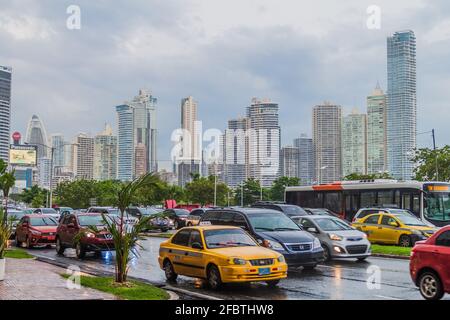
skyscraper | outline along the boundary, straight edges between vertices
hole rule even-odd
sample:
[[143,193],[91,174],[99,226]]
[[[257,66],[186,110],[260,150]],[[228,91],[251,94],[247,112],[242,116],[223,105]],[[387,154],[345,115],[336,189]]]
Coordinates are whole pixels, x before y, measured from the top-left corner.
[[353,112],[343,118],[342,125],[342,161],[343,175],[344,177],[353,173],[366,174],[367,170],[366,140],[367,138],[367,118],[366,114],[360,114],[357,110],[353,110]]
[[95,136],[94,141],[94,168],[93,175],[95,180],[103,181],[106,180],[113,180],[117,179],[117,136],[113,135],[111,126],[107,124],[104,131]]
[[81,133],[76,136],[76,144],[75,148],[76,152],[75,151],[76,157],[76,179],[86,179],[88,180],[93,179],[94,153],[94,138],[90,137],[87,134]]
[[387,148],[388,170],[394,178],[406,180],[411,179],[413,174],[414,164],[411,159],[414,155],[414,151],[416,147],[417,119],[416,82],[416,39],[413,31],[409,30],[397,32],[387,38],[387,74],[388,78],[387,101]]
[[200,174],[200,165],[202,160],[202,156],[200,148],[200,139],[197,118],[197,109],[198,105],[191,95],[189,97],[181,99],[181,129],[183,130],[182,143],[182,149],[180,158],[178,161],[178,182],[181,187],[191,180],[191,174]]
[[47,134],[43,123],[37,115],[33,115],[29,122],[27,129],[25,141],[27,144],[36,145],[37,149],[37,159],[44,158],[49,158],[49,151]]
[[386,130],[386,96],[378,84],[371,95],[367,97],[367,115],[368,119],[367,130],[367,174],[378,174],[386,171],[387,161]]
[[292,178],[298,178],[299,174],[299,150],[297,147],[287,146],[281,149],[280,154],[280,168],[281,176]]
[[280,170],[279,161],[281,134],[279,123],[279,107],[277,103],[274,103],[267,99],[260,100],[253,97],[251,104],[247,108],[247,117],[249,120],[249,131],[248,135],[249,143],[249,154],[248,158],[249,172],[249,177],[259,181],[262,186],[267,187],[271,186],[272,182],[279,176]]
[[230,187],[236,187],[246,179],[247,175],[248,144],[247,133],[249,125],[249,119],[244,117],[228,120],[228,127],[225,131],[224,138],[224,166],[225,174],[224,174],[226,182]]
[[51,137],[51,145],[54,149],[53,164],[55,168],[60,167],[64,167],[65,165],[65,149],[66,151],[64,138],[62,134],[52,134]]
[[[156,119],[156,109],[157,99],[152,96],[149,92],[141,89],[138,94],[133,100],[122,105],[116,106],[118,130],[118,179],[125,181],[129,181],[145,172],[157,171],[156,137],[157,139]],[[136,173],[136,160],[135,158],[137,147],[140,155],[145,154],[145,170],[140,170]]]
[[313,140],[305,135],[303,134],[301,137],[294,140],[294,145],[299,151],[299,173],[298,177],[300,180],[300,185],[312,185],[314,182],[315,169],[314,154]]
[[10,67],[0,66],[0,158],[7,162],[9,161],[9,150],[10,132],[11,110],[11,86],[12,70]]
[[341,146],[341,132],[342,110],[341,106],[335,105],[326,102],[322,105],[318,105],[313,108],[313,136],[315,167],[315,179],[317,183],[327,183],[336,181],[342,179]]

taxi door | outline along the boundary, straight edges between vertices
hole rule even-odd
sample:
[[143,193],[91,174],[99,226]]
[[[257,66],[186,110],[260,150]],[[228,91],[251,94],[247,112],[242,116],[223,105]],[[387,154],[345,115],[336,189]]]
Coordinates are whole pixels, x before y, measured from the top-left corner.
[[203,244],[202,238],[199,231],[195,229],[191,230],[189,239],[188,246],[185,251],[185,254],[183,258],[186,269],[187,274],[194,277],[205,277],[204,245]]
[[186,259],[185,258],[189,243],[189,239],[191,230],[189,229],[183,229],[176,234],[171,241],[173,245],[170,248],[166,249],[166,254],[169,259],[172,263],[173,266],[176,273],[183,275],[189,275],[189,269],[186,263]]
[[378,241],[379,234],[377,233],[379,225],[380,216],[382,216],[379,214],[372,214],[374,215],[370,215],[364,220],[363,221],[361,225],[361,231],[362,231],[367,234],[368,240],[372,242],[374,242]]
[[401,232],[399,228],[399,224],[394,217],[393,217],[389,215],[382,215],[380,227],[378,232],[379,232],[379,240],[385,243],[391,243],[395,244],[398,243],[398,240],[401,234]]

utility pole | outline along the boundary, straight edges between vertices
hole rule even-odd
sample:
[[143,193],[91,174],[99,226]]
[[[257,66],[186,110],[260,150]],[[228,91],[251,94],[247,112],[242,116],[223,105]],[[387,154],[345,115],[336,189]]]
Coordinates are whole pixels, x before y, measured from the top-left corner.
[[436,177],[436,181],[439,181],[438,166],[438,157],[436,149],[435,131],[435,129],[432,129],[433,148],[435,155],[435,163]]
[[241,187],[241,207],[245,206],[243,205],[244,201],[244,196],[243,194],[244,190],[244,186],[242,182]]

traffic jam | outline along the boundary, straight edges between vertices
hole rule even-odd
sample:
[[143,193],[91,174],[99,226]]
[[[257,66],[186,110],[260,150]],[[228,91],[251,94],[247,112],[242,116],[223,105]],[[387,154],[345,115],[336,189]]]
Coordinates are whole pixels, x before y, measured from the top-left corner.
[[[168,283],[176,283],[179,276],[201,280],[212,292],[220,292],[226,285],[260,283],[275,289],[283,279],[289,279],[291,273],[299,269],[308,271],[343,260],[359,265],[374,256],[397,259],[394,254],[375,253],[374,249],[409,250],[409,281],[417,288],[424,299],[437,301],[450,291],[450,227],[445,225],[450,213],[449,184],[432,185],[428,184],[384,183],[374,182],[322,185],[309,189],[305,187],[287,187],[286,192],[286,202],[259,201],[248,207],[215,207],[181,206],[166,209],[129,207],[124,214],[123,225],[118,208],[92,207],[85,210],[39,208],[22,210],[10,210],[10,214],[16,217],[15,229],[12,237],[18,247],[35,248],[54,247],[58,256],[64,255],[65,249],[74,249],[76,258],[83,260],[90,252],[99,257],[105,252],[115,251],[113,235],[106,231],[105,224],[110,223],[125,228],[131,228],[140,218],[151,217],[147,231],[155,235],[162,234],[168,239],[159,242],[157,262]],[[348,214],[352,208],[358,209],[354,214]]]

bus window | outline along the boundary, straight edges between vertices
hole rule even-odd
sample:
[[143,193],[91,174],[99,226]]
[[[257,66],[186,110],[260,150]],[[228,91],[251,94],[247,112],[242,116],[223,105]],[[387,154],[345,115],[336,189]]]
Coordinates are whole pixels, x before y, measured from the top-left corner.
[[325,208],[337,213],[342,213],[342,199],[341,194],[343,193],[337,192],[328,192],[323,195],[325,195],[324,204],[324,208]]
[[361,194],[360,199],[361,197],[360,203],[361,201],[360,206],[362,208],[369,207],[373,207],[377,202],[376,196],[376,192],[370,191],[362,191]]
[[420,217],[420,201],[421,197],[420,194],[414,193],[413,195],[412,212],[418,217]]
[[377,201],[378,206],[387,205],[392,205],[393,203],[393,191],[391,190],[389,191],[379,191],[378,194],[378,203]]
[[402,204],[401,208],[404,209],[406,209],[412,211],[411,204],[411,194],[409,193],[403,193],[402,196]]

